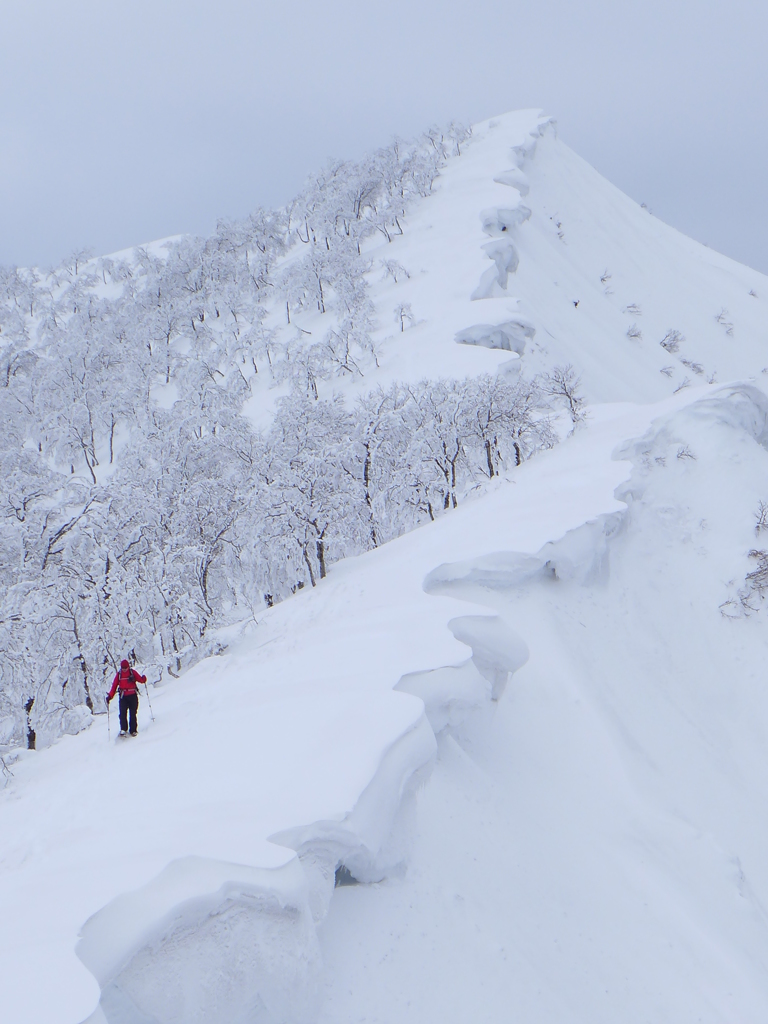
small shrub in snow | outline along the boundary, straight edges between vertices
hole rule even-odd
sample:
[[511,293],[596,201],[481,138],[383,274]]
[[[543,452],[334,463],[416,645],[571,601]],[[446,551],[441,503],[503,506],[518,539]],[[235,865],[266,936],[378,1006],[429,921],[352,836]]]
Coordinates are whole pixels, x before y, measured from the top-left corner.
[[764,530],[768,530],[768,503],[761,500],[758,504],[758,508],[754,514],[755,520],[755,535],[758,536]]
[[768,590],[768,551],[761,549],[751,549],[746,556],[755,563],[755,568],[745,574],[743,586],[737,591],[736,596],[728,599],[720,607],[721,614],[728,617],[737,617],[759,611],[765,598],[766,590]]
[[684,377],[680,384],[675,388],[673,393],[677,393],[682,390],[690,386],[691,382],[687,377]]
[[702,365],[698,363],[682,358],[681,363],[690,369],[698,375],[703,375],[704,369]]
[[685,340],[682,334],[677,330],[669,329],[660,343],[661,347],[672,354],[677,352],[681,342]]
[[631,339],[638,340],[642,340],[642,332],[635,323],[628,328],[626,332],[626,336]]
[[696,460],[696,456],[687,445],[683,445],[678,448],[676,455],[677,459],[685,459]]
[[745,580],[749,591],[753,594],[758,594],[762,600],[763,593],[768,587],[768,552],[761,550],[754,550],[749,550],[748,557],[756,562],[756,568],[746,575]]
[[732,336],[734,329],[734,324],[728,320],[729,313],[727,309],[723,308],[715,317],[715,321],[724,327],[727,335]]
[[642,316],[642,311],[640,307],[635,303],[631,303],[623,309],[624,313],[635,316]]

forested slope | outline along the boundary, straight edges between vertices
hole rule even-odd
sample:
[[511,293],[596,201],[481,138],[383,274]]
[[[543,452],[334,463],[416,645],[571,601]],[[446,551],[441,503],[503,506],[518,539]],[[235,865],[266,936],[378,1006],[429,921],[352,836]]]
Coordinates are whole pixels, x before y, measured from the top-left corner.
[[[441,173],[471,135],[453,125],[409,143],[397,141],[359,163],[332,163],[283,211],[258,211],[242,222],[221,223],[210,239],[180,238],[104,259],[78,253],[51,271],[4,269],[0,281],[1,396],[4,513],[0,525],[0,588],[3,661],[0,688],[0,741],[43,745],[62,731],[78,731],[101,706],[103,687],[124,650],[152,666],[155,679],[178,672],[220,644],[215,628],[243,619],[325,576],[331,562],[375,546],[455,505],[471,488],[555,441],[549,420],[551,382],[480,376],[426,382],[404,368],[394,379],[378,375],[378,312],[371,297],[371,280],[408,276],[398,262],[367,255],[375,239],[403,235],[409,211],[430,196]],[[397,315],[401,334],[414,318],[406,302]]]

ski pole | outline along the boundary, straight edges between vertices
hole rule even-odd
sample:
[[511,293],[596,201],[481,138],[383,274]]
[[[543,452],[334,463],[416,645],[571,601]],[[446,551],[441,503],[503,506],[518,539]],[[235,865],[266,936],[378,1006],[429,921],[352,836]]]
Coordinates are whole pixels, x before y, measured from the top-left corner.
[[110,711],[110,704],[109,700],[106,700],[107,709],[108,715],[108,742],[111,742],[111,734]]
[[144,684],[148,702],[152,722],[155,721],[150,698],[149,697],[149,693],[146,681]]

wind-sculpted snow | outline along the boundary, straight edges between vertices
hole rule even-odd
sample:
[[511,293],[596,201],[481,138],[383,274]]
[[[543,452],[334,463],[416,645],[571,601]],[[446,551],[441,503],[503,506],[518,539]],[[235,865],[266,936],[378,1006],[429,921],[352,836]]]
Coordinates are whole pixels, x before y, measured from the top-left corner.
[[[567,532],[563,537],[548,542],[535,554],[503,551],[462,562],[438,566],[427,575],[424,585],[428,593],[442,595],[454,593],[462,588],[468,591],[485,590],[500,593],[546,581],[577,582],[584,587],[604,583],[608,576],[608,554],[611,541],[623,527],[627,514],[624,510],[603,515]],[[651,458],[659,464],[666,465],[666,451],[677,443],[677,460],[698,459],[696,455],[674,440],[700,424],[709,431],[716,425],[743,433],[768,451],[768,396],[751,384],[734,384],[713,390],[709,396],[700,398],[677,413],[652,426],[644,436],[617,446],[615,457],[632,460],[637,467],[650,466]],[[647,485],[644,473],[636,473],[615,491],[618,498],[629,503],[641,501]],[[465,634],[454,631],[458,638],[470,643]]]
[[436,747],[433,734],[422,715],[385,751],[376,772],[347,815],[282,831],[270,837],[272,842],[295,850],[299,857],[270,870],[190,856],[173,861],[145,886],[119,895],[83,925],[77,954],[97,979],[101,989],[100,1012],[110,1024],[218,1024],[219,1020],[307,1024],[317,1016],[321,966],[315,925],[325,917],[333,890],[335,874],[342,864],[359,881],[377,881],[401,869],[407,846],[407,819],[415,787],[426,775]]
[[530,218],[531,210],[521,204],[513,208],[492,208],[481,212],[480,216],[484,233],[492,237],[497,238],[517,227]]
[[[483,232],[493,238],[504,240],[483,244],[482,249],[494,263],[496,267],[485,271],[471,295],[472,300],[506,297],[509,280],[509,276],[517,271],[519,264],[519,254],[515,246],[509,239],[509,234],[531,217],[531,209],[519,203],[513,207],[496,207],[483,210],[480,214]],[[528,142],[511,148],[511,153],[521,163],[535,152],[535,139],[530,138]],[[521,170],[516,181],[514,171],[493,179],[497,182],[521,187],[520,196],[528,191]],[[541,124],[534,130],[537,135],[545,125]]]
[[[656,1020],[761,1023],[768,998],[768,876],[765,859],[768,831],[759,810],[768,798],[765,767],[768,713],[763,674],[764,628],[762,605],[737,621],[720,614],[724,585],[759,532],[753,514],[768,471],[765,437],[766,397],[747,383],[707,391],[696,401],[666,408],[614,453],[632,463],[630,479],[615,489],[627,506],[604,510],[540,546],[504,550],[439,565],[424,584],[437,601],[460,597],[478,602],[504,622],[524,639],[530,655],[496,706],[493,718],[480,714],[440,741],[437,767],[420,803],[422,827],[403,886],[332,904],[322,943],[326,969],[334,974],[320,1024],[359,1017],[372,1005],[381,1018],[414,1024],[428,1018],[458,1023],[473,1016],[493,1021],[510,1014],[545,1024]],[[414,679],[428,698],[430,674]],[[509,514],[530,513],[514,499]],[[442,720],[449,726],[450,705],[443,700]],[[390,937],[399,920],[408,927]]]
[[[623,521],[624,512],[614,512],[585,523],[555,541],[547,542],[536,555],[516,552],[499,552],[466,562],[439,566],[428,575],[425,581],[425,591],[435,594],[448,594],[461,586],[501,592],[547,580],[569,581],[576,580],[585,585],[600,582],[606,571],[608,543]],[[623,499],[629,492],[623,487],[618,491]],[[510,653],[510,665],[515,659],[515,655]],[[628,454],[625,448],[621,454]]]
[[442,733],[446,728],[458,728],[470,714],[482,708],[489,701],[491,691],[489,682],[479,671],[472,658],[458,665],[452,665],[404,675],[395,686],[396,690],[412,694],[424,702],[426,716],[435,735]]
[[312,917],[306,877],[295,860],[269,871],[189,856],[170,863],[156,878],[141,888],[119,896],[85,923],[76,952],[101,985],[100,1011],[109,1024],[194,1024],[218,1021],[311,1021],[316,1017],[319,994],[320,955]]
[[402,871],[407,857],[409,840],[408,818],[416,788],[427,778],[435,752],[434,735],[425,717],[419,716],[411,729],[402,733],[384,754],[372,780],[358,798],[352,811],[341,821],[321,821],[277,833],[270,837],[271,841],[295,850],[313,886],[311,896],[315,921],[325,917],[332,893],[336,871],[343,865],[358,882],[374,882]]
[[514,274],[519,264],[519,257],[513,242],[505,240],[500,240],[484,244],[481,248],[494,263],[494,267],[486,271],[481,278],[480,282],[472,294],[472,299],[500,298],[506,295],[510,274]]
[[457,343],[467,345],[477,345],[489,348],[515,352],[520,356],[524,354],[526,341],[532,340],[535,335],[535,327],[523,319],[515,318],[496,325],[484,324],[473,325],[458,332],[455,337]]
[[480,215],[483,232],[498,240],[481,246],[482,250],[496,266],[486,271],[471,296],[472,300],[504,297],[507,292],[510,274],[514,274],[519,266],[519,256],[514,244],[508,238],[507,234],[530,218],[531,210],[521,204],[514,208],[494,208],[482,211]]
[[516,189],[521,196],[526,196],[531,188],[528,179],[522,170],[516,167],[507,170],[495,176],[494,181],[498,183],[507,185]]
[[[498,701],[510,677],[528,660],[528,649],[507,622],[497,616],[464,615],[451,619],[447,624],[454,637],[472,650],[472,659],[454,666],[445,666],[422,672],[409,673],[401,678],[394,689],[415,695],[424,701],[426,714],[434,733],[438,735],[448,728],[458,729],[471,713],[480,709],[490,701]],[[425,592],[434,592],[428,584],[431,574],[425,582]]]
[[460,616],[449,621],[448,627],[457,639],[472,648],[472,661],[480,673],[491,685],[491,696],[494,701],[498,700],[502,694],[510,676],[525,664],[529,655],[525,644],[502,618],[485,616]]

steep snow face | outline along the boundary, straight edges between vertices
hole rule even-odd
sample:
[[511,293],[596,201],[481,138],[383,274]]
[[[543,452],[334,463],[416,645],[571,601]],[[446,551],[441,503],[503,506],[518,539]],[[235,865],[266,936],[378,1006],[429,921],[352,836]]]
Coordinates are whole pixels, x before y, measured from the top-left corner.
[[[155,721],[142,701],[139,739],[108,743],[103,723],[19,761],[0,799],[0,1002],[10,1024],[194,1024],[359,1020],[404,1021],[524,1018],[535,1022],[762,1021],[768,996],[768,952],[765,802],[768,711],[759,674],[764,658],[760,579],[752,578],[761,531],[755,517],[768,464],[768,400],[755,384],[677,388],[712,374],[761,378],[764,278],[680,237],[620,194],[568,151],[537,112],[522,112],[476,126],[473,141],[411,215],[405,235],[370,249],[374,297],[383,326],[397,305],[411,304],[413,326],[380,327],[380,370],[348,391],[394,380],[575,364],[594,402],[631,398],[634,404],[593,405],[585,427],[476,499],[387,546],[333,567],[320,586],[264,613],[248,635],[152,696]],[[398,260],[411,275],[381,280],[381,259]],[[256,392],[256,415],[266,415],[272,396]]]
[[766,445],[767,400],[752,388],[727,389],[661,419],[621,453],[632,460],[631,478],[618,490],[628,503],[626,512],[600,517],[526,559],[507,552],[443,566],[427,578],[430,593],[477,601],[501,616],[526,641],[531,657],[516,674],[495,713],[442,735],[435,774],[419,800],[419,829],[406,881],[337,894],[320,934],[326,969],[326,1003],[320,1020],[445,1021],[520,1019],[539,1022],[762,1021],[768,996],[767,827],[762,810],[768,798],[768,700],[764,683],[765,625],[757,616],[735,620],[720,614],[734,575],[750,571],[746,551],[755,544],[755,510],[768,469]]
[[[523,345],[503,340],[515,336],[526,345],[521,365],[528,372],[536,372],[557,363],[572,363],[580,373],[591,401],[657,400],[688,384],[757,376],[768,370],[768,280],[761,274],[740,265],[673,230],[615,188],[557,138],[555,124],[531,112],[517,112],[476,125],[461,156],[451,160],[435,186],[435,194],[422,201],[409,218],[405,234],[368,251],[376,269],[385,259],[398,261],[411,276],[377,281],[378,269],[371,273],[385,373],[415,377],[478,372],[504,363],[503,350],[471,358],[453,349],[452,341],[519,352]],[[392,331],[392,310],[400,301],[410,304],[415,324],[400,335]]]

